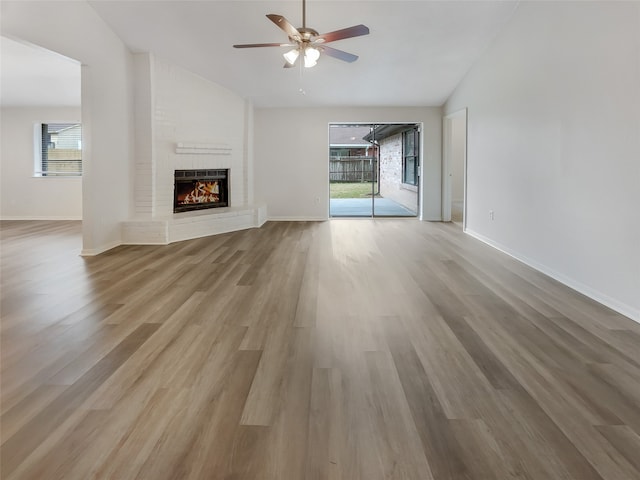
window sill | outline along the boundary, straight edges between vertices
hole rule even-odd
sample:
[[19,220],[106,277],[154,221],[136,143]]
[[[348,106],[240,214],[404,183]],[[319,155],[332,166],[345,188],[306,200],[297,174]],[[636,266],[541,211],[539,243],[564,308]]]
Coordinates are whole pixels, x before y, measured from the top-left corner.
[[417,193],[418,191],[418,186],[416,185],[401,183],[400,188],[402,189],[411,191]]
[[39,175],[32,175],[31,179],[32,178],[39,179],[82,179],[82,176],[76,175],[72,176],[54,175],[45,175],[47,176]]

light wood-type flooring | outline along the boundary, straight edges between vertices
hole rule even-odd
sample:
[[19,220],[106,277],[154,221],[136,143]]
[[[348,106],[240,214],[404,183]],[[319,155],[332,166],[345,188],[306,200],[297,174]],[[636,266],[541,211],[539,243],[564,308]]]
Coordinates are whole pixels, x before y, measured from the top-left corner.
[[640,480],[640,325],[605,308],[466,235],[454,224],[424,223],[411,219],[268,223],[261,228],[161,246],[121,246],[97,257],[81,258],[79,222],[2,222],[1,479],[30,479],[262,479],[619,480]]

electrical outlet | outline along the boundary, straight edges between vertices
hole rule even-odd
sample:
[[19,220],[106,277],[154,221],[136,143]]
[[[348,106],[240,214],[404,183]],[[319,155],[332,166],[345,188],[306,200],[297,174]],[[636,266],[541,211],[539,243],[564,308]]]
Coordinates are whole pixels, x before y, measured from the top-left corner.
[[494,211],[492,210],[489,211],[489,216],[490,220],[492,220],[493,222],[494,218]]

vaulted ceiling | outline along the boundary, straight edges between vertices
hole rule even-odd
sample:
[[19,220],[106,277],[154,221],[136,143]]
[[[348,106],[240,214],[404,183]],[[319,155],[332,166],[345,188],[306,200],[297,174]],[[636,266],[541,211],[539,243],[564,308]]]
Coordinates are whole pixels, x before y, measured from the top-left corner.
[[307,0],[307,26],[323,33],[363,23],[370,28],[371,35],[334,42],[331,46],[356,54],[361,58],[350,64],[323,55],[315,68],[307,69],[283,69],[285,48],[234,49],[231,45],[240,43],[287,42],[286,35],[264,16],[270,13],[282,14],[296,27],[302,26],[302,1],[251,1],[89,0],[93,8],[133,52],[149,52],[213,81],[251,100],[259,107],[330,106],[437,106],[443,104],[473,64],[509,20],[517,5],[517,1],[443,1],[361,0],[349,1]]
[[79,106],[81,101],[81,68],[79,63],[66,57],[54,53],[50,51],[4,37],[0,37],[0,106],[5,107],[37,107]]

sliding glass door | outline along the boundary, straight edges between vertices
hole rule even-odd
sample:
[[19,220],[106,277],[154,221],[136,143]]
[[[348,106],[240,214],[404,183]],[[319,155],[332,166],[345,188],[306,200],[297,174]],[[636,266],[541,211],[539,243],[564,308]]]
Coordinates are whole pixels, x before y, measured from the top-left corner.
[[373,217],[377,216],[414,217],[418,215],[418,204],[420,153],[420,133],[419,126],[415,124],[329,124],[329,149],[330,217]]

